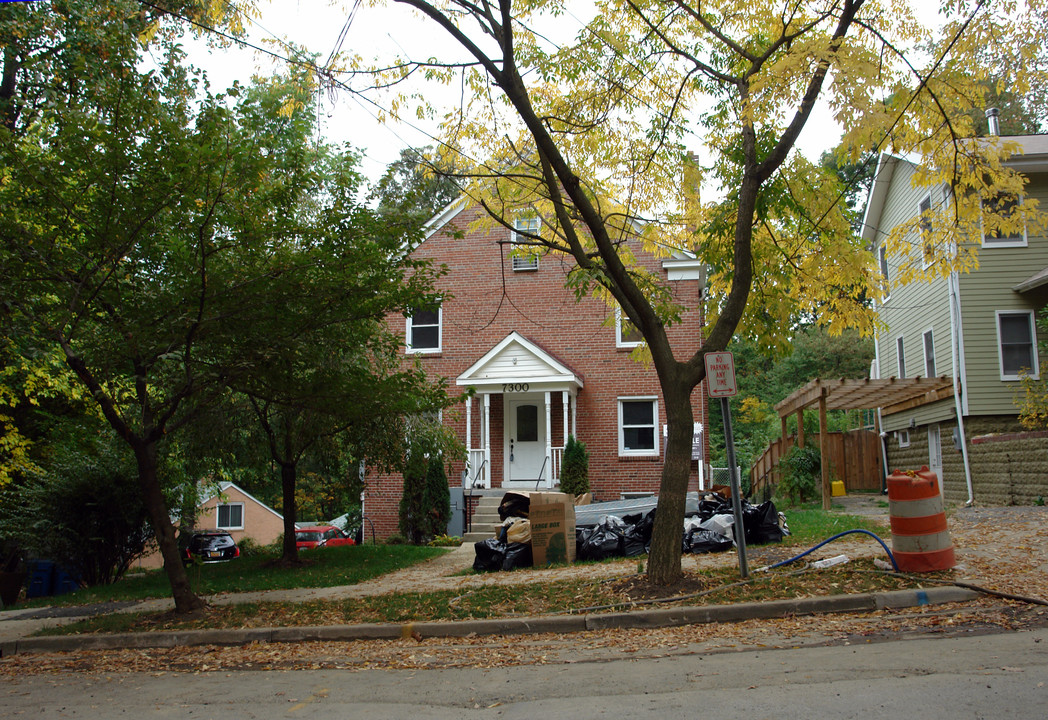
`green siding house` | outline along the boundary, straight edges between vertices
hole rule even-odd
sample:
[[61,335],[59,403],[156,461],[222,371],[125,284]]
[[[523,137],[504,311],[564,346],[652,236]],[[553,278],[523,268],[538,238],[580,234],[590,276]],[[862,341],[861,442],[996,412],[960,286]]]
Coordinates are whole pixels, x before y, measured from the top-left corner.
[[[886,251],[886,234],[932,207],[950,207],[949,187],[924,188],[912,182],[918,165],[906,158],[882,153],[864,217],[863,237],[876,254],[885,289],[875,306],[883,327],[876,340],[876,376],[902,378],[948,376],[953,379],[953,390],[896,406],[880,408],[889,470],[915,470],[926,464],[939,474],[947,501],[991,505],[1030,504],[1048,496],[1048,431],[1026,431],[1018,422],[1017,394],[1022,373],[1038,374],[1040,365],[1035,318],[1048,301],[1048,236],[1029,233],[978,237],[978,267],[970,272],[900,283],[896,271],[911,259]],[[1006,163],[1027,176],[1026,192],[1019,202],[1036,199],[1042,208],[1048,208],[1048,134],[1000,138],[1023,148]],[[909,252],[921,253],[922,244],[915,230]]]

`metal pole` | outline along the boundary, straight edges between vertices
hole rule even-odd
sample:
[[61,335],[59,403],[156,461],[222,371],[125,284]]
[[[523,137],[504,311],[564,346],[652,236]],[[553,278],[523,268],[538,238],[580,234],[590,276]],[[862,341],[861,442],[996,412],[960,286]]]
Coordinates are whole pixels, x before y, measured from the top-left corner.
[[749,577],[748,565],[746,555],[746,545],[741,498],[741,484],[737,470],[729,402],[729,397],[722,397],[721,399],[727,458],[731,480],[732,499],[734,520],[734,532],[739,564],[740,576],[744,579]]

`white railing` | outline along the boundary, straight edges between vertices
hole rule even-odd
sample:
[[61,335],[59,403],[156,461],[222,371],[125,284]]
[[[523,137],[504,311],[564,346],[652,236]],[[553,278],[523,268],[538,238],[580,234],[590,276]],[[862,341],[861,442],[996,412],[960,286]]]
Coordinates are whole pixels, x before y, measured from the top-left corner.
[[564,447],[552,447],[552,475],[554,485],[559,484],[563,458]]
[[486,464],[486,454],[484,449],[470,449],[468,452],[468,462],[466,470],[466,476],[464,479],[464,487],[489,487],[490,483],[488,477],[489,470]]

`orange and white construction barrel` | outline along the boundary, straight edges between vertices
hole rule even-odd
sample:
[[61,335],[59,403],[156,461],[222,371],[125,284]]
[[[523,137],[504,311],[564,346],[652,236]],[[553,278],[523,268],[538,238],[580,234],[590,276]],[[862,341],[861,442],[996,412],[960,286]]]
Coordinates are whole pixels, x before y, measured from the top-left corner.
[[900,570],[910,572],[926,572],[949,569],[956,565],[955,554],[948,529],[937,475],[926,466],[914,474],[897,470],[887,478],[887,483],[893,554]]

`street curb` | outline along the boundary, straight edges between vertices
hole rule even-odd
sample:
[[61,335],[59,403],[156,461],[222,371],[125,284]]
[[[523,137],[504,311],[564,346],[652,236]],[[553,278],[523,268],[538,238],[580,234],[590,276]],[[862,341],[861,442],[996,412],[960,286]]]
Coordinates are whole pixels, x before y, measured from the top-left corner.
[[580,632],[589,630],[669,627],[696,624],[723,623],[806,615],[871,611],[968,601],[980,596],[979,592],[955,586],[944,586],[921,590],[907,590],[713,606],[691,606],[601,614],[544,616],[539,617],[396,624],[365,624],[244,629],[170,631],[146,633],[92,634],[26,638],[0,644],[0,658],[22,653],[40,653],[97,650],[163,648],[205,645],[239,646],[255,642],[353,641],[357,640],[441,637],[454,638],[474,636]]

